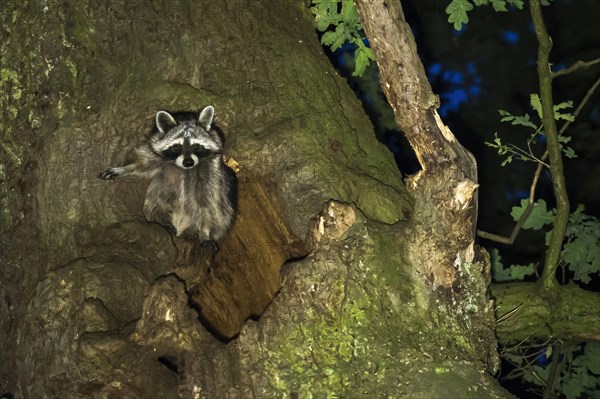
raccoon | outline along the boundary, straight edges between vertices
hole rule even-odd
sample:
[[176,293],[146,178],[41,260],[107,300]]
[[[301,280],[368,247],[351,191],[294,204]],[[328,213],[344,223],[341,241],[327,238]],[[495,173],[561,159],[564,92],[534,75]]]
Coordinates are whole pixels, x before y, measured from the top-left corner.
[[155,126],[145,144],[135,150],[133,162],[125,166],[108,168],[99,174],[99,178],[108,180],[123,176],[134,175],[150,179],[144,203],[144,214],[147,219],[165,225],[178,236],[193,237],[215,244],[224,237],[234,222],[237,205],[237,182],[235,172],[224,164],[222,153],[224,139],[212,124],[214,115],[214,106],[207,106],[200,113],[180,112],[171,114],[165,111],[159,111],[155,118]]

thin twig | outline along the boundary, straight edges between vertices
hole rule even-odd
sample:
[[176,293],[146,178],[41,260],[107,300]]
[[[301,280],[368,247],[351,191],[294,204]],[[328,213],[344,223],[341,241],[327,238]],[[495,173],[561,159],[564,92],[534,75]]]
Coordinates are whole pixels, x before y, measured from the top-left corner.
[[[537,185],[540,176],[543,168],[543,166],[547,166],[548,165],[543,162],[539,162],[536,168],[531,186],[530,187],[530,192],[529,199],[531,204],[534,200],[535,194],[535,189]],[[540,159],[543,161],[549,156],[548,151],[546,151],[542,156]]]
[[559,342],[553,349],[551,364],[549,370],[547,380],[545,381],[545,385],[543,395],[543,399],[552,399],[556,397],[555,388],[557,382],[560,377],[560,374],[566,362],[565,357],[566,359],[565,353],[570,350],[570,343]]
[[529,160],[538,162],[542,162],[541,160],[535,157],[531,151],[527,152],[516,146],[512,144],[508,144],[509,147],[513,148],[513,153]]
[[[540,158],[535,158],[538,162],[530,188],[529,195],[529,204],[527,209],[522,214],[519,220],[513,229],[509,237],[498,235],[481,230],[477,230],[477,236],[496,242],[511,245],[514,241],[524,223],[532,210],[535,199],[535,190],[544,166],[549,167],[545,162],[549,155],[547,149]],[[588,90],[573,114],[573,120],[576,120],[578,116],[591,97],[594,92],[600,84],[600,79],[599,77]],[[561,136],[573,121],[566,121],[558,132]]]
[[530,201],[526,208],[521,215],[517,223],[514,227],[509,237],[502,236],[481,230],[476,231],[477,236],[497,242],[509,245],[513,244],[522,226],[526,221],[528,217],[532,211],[534,207],[534,203],[530,200]]
[[[598,78],[586,93],[586,94],[578,106],[575,110],[573,114],[573,121],[576,120],[582,110],[596,89],[600,84],[600,78]],[[544,162],[538,163],[530,190],[530,200],[534,198],[534,193],[536,185],[542,170],[542,166],[547,166]],[[559,131],[559,135],[563,135],[566,130],[572,122],[571,120],[567,120],[563,125]],[[549,155],[547,149],[540,158],[541,161],[545,161]]]
[[585,61],[579,60],[569,67],[552,73],[553,77],[554,78],[574,72],[579,69],[588,67],[600,62],[600,58],[596,58],[596,59],[589,61]]
[[[600,84],[600,78],[598,78],[586,93],[586,94],[576,109],[573,114],[573,121],[577,118],[579,114],[590,98],[596,89]],[[561,135],[565,132],[568,127],[572,122],[572,121],[566,121],[559,131],[559,135]]]

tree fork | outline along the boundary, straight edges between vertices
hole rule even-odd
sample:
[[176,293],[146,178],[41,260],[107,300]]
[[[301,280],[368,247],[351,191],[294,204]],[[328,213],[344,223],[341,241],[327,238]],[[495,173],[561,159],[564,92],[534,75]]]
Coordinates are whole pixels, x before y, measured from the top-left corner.
[[399,0],[358,0],[356,6],[365,31],[378,64],[382,88],[394,112],[396,122],[405,134],[423,169],[407,179],[407,184],[418,204],[416,212],[419,216],[415,218],[428,234],[414,238],[414,253],[439,251],[441,255],[429,260],[422,271],[425,275],[433,277],[433,284],[448,287],[454,283],[457,262],[473,262],[473,247],[477,210],[476,194],[477,182],[476,160],[458,141],[448,127],[444,125],[436,110],[439,106],[439,99],[433,92],[429,83],[422,63],[418,56],[415,40],[407,23]]

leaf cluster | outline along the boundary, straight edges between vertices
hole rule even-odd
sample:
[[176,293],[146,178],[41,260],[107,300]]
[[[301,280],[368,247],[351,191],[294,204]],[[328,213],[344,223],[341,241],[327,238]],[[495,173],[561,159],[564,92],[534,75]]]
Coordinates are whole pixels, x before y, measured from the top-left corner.
[[573,352],[571,352],[566,360],[570,366],[568,370],[564,371],[559,382],[559,390],[564,394],[567,399],[574,399],[582,397],[599,397],[599,393],[600,387],[598,383],[600,374],[600,362],[597,360],[600,359],[600,343],[594,342],[586,342],[583,354],[578,356],[573,359]]
[[[573,280],[588,284],[591,280],[590,274],[600,273],[600,219],[584,214],[584,206],[579,206],[575,212],[570,214],[560,259],[560,266],[565,267],[573,273]],[[522,228],[527,229],[540,230],[546,225],[551,225],[555,218],[555,210],[548,211],[544,200],[539,200],[535,204],[531,213]],[[513,207],[511,215],[516,222],[529,203],[528,199],[522,199],[520,207]],[[549,245],[552,229],[546,233],[546,245]]]
[[330,47],[332,51],[336,51],[346,43],[351,43],[356,46],[354,54],[355,66],[353,76],[362,76],[370,62],[375,60],[373,52],[365,43],[365,37],[362,26],[358,17],[353,0],[313,0],[312,3],[311,11],[315,17],[315,24],[318,31],[324,32],[321,38],[321,43]]
[[[552,224],[554,220],[554,211],[547,211],[547,205],[544,200],[540,200],[534,203],[534,207],[526,221],[521,228],[526,229],[540,230],[543,226]],[[522,199],[520,206],[513,207],[511,211],[511,215],[516,222],[517,222],[529,204],[529,199]]]
[[[467,24],[469,21],[468,13],[473,10],[475,6],[491,5],[496,12],[504,12],[508,11],[508,6],[513,6],[520,10],[523,8],[524,2],[523,0],[452,0],[448,5],[444,11],[448,14],[448,22],[452,23],[456,30],[461,30],[463,24]],[[541,0],[541,5],[548,6],[552,0]]]
[[[580,206],[577,210],[570,215],[565,237],[565,242],[561,254],[561,266],[566,267],[574,273],[573,279],[585,283],[589,283],[591,279],[590,275],[594,273],[600,273],[600,221],[596,218],[583,213],[584,209]],[[550,235],[546,235],[546,243],[549,242]]]
[[[541,349],[531,352],[529,348],[514,348],[510,351],[503,353],[503,357],[516,366],[518,371],[507,378],[514,378],[521,377],[526,381],[542,388],[540,391],[545,388],[550,377],[551,369],[553,361],[558,361],[560,371],[554,383],[554,389],[558,391],[567,399],[588,398],[598,398],[600,367],[600,343],[592,342],[575,345],[562,345],[557,342],[542,345]],[[554,350],[555,346],[559,350]],[[553,360],[553,356],[558,358]]]
[[[514,158],[524,161],[543,162],[533,154],[532,146],[538,141],[541,136],[545,136],[542,123],[542,113],[541,102],[538,94],[534,93],[530,95],[530,105],[537,115],[534,120],[527,112],[523,115],[513,115],[509,112],[505,110],[498,110],[501,117],[501,122],[509,123],[514,126],[522,126],[533,130],[526,142],[527,149],[519,147],[511,143],[507,144],[503,143],[497,132],[494,135],[494,142],[484,142],[488,146],[496,149],[499,155],[507,157],[502,162],[502,166],[509,164]],[[573,107],[573,101],[565,101],[553,106],[554,120],[563,120],[573,122],[576,117],[571,113],[562,111]],[[571,136],[561,135],[559,137],[560,146],[564,155],[569,158],[576,158],[577,156],[574,150],[565,144],[570,142]]]
[[499,282],[516,281],[520,281],[525,279],[525,277],[535,274],[536,270],[535,266],[532,262],[528,265],[512,265],[509,267],[504,267],[501,261],[501,257],[497,248],[493,248],[491,254],[492,272],[495,281]]
[[[591,274],[600,273],[600,219],[584,214],[584,209],[581,205],[570,215],[560,260],[560,266],[569,270],[573,273],[573,280],[588,284],[591,280]],[[497,249],[492,249],[492,271],[495,281],[499,282],[523,280],[527,276],[535,274],[535,267],[533,263],[525,266],[519,265],[503,266]],[[541,230],[545,226],[553,224],[556,210],[548,210],[544,200],[540,200],[535,203],[530,215],[522,226],[523,229]],[[528,206],[529,200],[524,198],[518,206],[513,207],[511,213],[513,220],[518,221],[522,214]],[[552,229],[546,233],[546,245],[549,245]]]

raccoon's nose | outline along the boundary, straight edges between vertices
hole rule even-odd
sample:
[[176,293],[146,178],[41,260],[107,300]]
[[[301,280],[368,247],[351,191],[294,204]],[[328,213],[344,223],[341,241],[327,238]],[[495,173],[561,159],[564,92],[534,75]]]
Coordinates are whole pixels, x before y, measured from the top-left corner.
[[194,160],[191,158],[185,158],[182,163],[184,167],[192,167],[194,164]]

